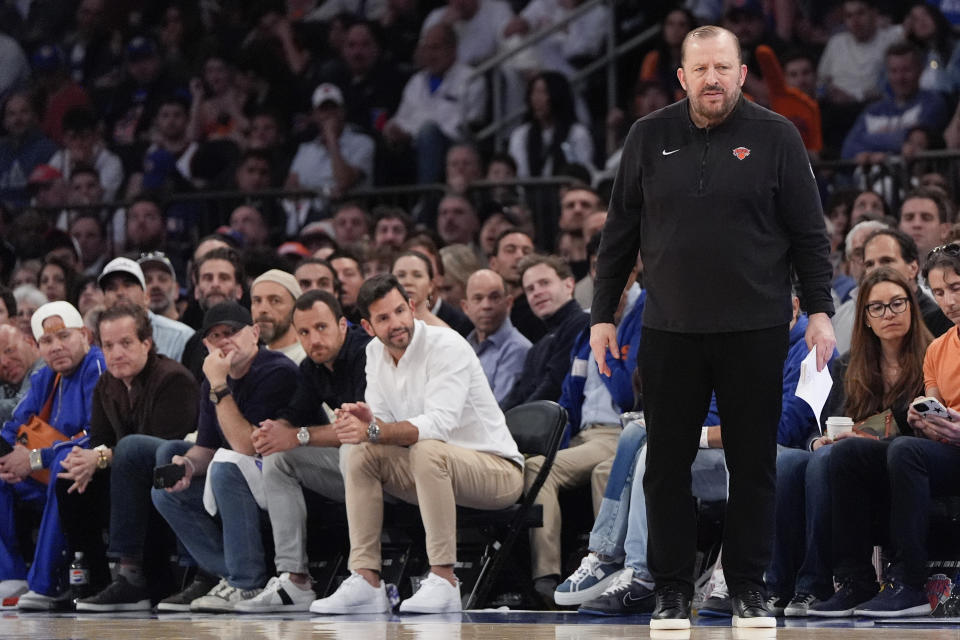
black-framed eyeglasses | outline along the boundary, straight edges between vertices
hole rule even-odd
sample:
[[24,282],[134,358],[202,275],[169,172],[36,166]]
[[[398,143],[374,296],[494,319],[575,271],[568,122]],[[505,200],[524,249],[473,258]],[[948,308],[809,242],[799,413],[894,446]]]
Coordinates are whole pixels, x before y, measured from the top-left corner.
[[896,297],[888,303],[875,302],[865,305],[865,309],[868,315],[873,318],[882,318],[888,309],[895,315],[900,314],[906,311],[908,307],[909,301],[907,297]]
[[960,243],[952,242],[934,248],[929,251],[927,255],[927,261],[936,254],[941,253],[953,257],[960,257]]

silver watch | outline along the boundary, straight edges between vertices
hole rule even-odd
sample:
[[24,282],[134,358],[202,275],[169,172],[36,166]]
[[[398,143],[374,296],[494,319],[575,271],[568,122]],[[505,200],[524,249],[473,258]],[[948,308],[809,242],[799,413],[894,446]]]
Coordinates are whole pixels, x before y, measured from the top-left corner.
[[309,444],[310,440],[310,435],[309,431],[306,427],[302,427],[298,429],[296,436],[300,446],[305,446]]
[[371,421],[368,427],[367,434],[368,441],[372,443],[377,443],[380,436],[380,428],[378,424],[375,419]]
[[30,467],[32,471],[38,471],[43,469],[42,454],[41,449],[32,449],[29,453],[29,459]]

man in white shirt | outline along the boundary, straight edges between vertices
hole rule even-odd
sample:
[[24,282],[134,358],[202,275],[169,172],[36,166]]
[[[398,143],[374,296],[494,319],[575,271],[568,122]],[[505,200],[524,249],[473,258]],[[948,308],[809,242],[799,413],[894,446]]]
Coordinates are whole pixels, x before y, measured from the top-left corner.
[[352,125],[346,125],[344,99],[339,87],[325,82],[316,88],[312,96],[312,119],[318,130],[316,139],[301,144],[291,164],[286,186],[293,188],[301,188],[317,190],[338,197],[354,186],[368,186],[372,185],[375,144],[370,137],[354,129]]
[[404,89],[402,99],[395,116],[385,124],[383,134],[388,143],[398,148],[410,144],[415,148],[417,157],[417,179],[420,184],[442,182],[446,151],[452,143],[464,140],[469,126],[483,118],[486,102],[486,88],[481,77],[470,83],[466,82],[472,72],[471,68],[457,62],[457,37],[452,25],[441,22],[425,30],[418,45],[418,56],[424,67],[410,79]]
[[400,613],[438,613],[461,611],[459,584],[453,570],[456,559],[456,504],[479,509],[502,509],[514,503],[521,493],[523,460],[511,436],[476,355],[466,341],[450,329],[431,326],[413,318],[413,306],[394,275],[386,274],[369,278],[359,290],[358,303],[364,329],[375,338],[366,347],[366,401],[341,405],[334,426],[341,443],[357,445],[348,457],[345,472],[346,500],[350,540],[349,577],[331,597],[315,601],[309,609],[319,614],[388,613],[391,607],[380,574],[383,491],[419,506],[425,532],[430,573],[415,595],[400,604]]
[[482,62],[497,52],[501,33],[506,25],[511,21],[514,15],[509,3],[503,0],[447,0],[447,6],[434,9],[425,19],[421,31],[421,36],[431,27],[441,22],[451,24],[458,36],[457,61],[462,64],[474,66]]

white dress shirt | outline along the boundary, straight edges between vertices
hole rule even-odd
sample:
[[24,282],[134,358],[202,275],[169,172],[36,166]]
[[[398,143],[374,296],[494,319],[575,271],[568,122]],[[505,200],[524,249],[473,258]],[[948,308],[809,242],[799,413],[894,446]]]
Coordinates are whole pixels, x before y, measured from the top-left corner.
[[418,72],[409,80],[404,89],[400,105],[392,121],[411,136],[416,136],[419,130],[428,122],[434,122],[448,138],[455,141],[464,140],[468,124],[479,120],[483,117],[486,105],[486,87],[481,77],[468,84],[467,79],[473,71],[470,67],[455,62],[446,73],[436,91],[430,92],[429,74],[425,71]]
[[415,319],[412,340],[396,365],[382,341],[374,338],[366,347],[366,373],[367,383],[365,399],[376,417],[386,422],[408,421],[419,429],[419,440],[435,439],[465,448],[494,454],[511,460],[522,467],[523,459],[507,427],[503,413],[495,399],[477,356],[464,338],[449,328],[430,326]]

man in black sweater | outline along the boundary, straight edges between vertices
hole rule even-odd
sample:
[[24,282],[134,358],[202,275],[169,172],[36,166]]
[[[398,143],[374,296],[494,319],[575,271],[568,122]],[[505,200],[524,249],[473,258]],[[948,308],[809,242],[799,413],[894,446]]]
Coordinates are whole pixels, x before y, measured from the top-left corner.
[[301,379],[289,404],[281,410],[277,419],[264,421],[254,435],[254,447],[263,457],[263,481],[275,546],[275,565],[279,576],[271,579],[260,594],[235,608],[238,613],[306,611],[314,598],[307,563],[307,509],[301,486],[338,502],[344,502],[344,485],[339,458],[345,453],[332,427],[332,411],[345,403],[363,401],[366,388],[366,346],[371,337],[358,326],[349,326],[337,299],[328,292],[314,289],[303,294],[296,301],[293,313],[293,323],[300,341],[308,357],[300,363]]
[[747,73],[736,37],[725,29],[707,25],[691,31],[684,40],[678,77],[689,97],[635,122],[625,143],[599,251],[592,315],[591,346],[602,373],[610,375],[605,360],[607,350],[619,358],[613,317],[623,286],[640,249],[647,292],[640,355],[645,419],[648,432],[648,456],[644,484],[649,522],[648,561],[658,590],[650,628],[688,629],[696,542],[696,516],[691,491],[690,465],[697,453],[701,427],[714,390],[724,427],[723,438],[730,479],[723,545],[725,575],[733,598],[734,626],[769,627],[776,624],[764,604],[763,571],[769,563],[772,534],[777,424],[781,408],[782,377],[791,313],[791,270],[797,273],[810,318],[805,341],[816,350],[817,370],[826,365],[836,344],[831,323],[829,246],[816,184],[800,136],[790,121],[743,99],[741,89]]
[[500,404],[504,411],[521,404],[542,399],[555,401],[560,397],[562,381],[570,367],[570,352],[577,335],[588,326],[589,317],[573,298],[575,282],[567,264],[555,256],[532,254],[523,259],[518,266],[524,293],[533,312],[547,327],[548,333],[531,347],[526,357],[522,371],[509,394]]

